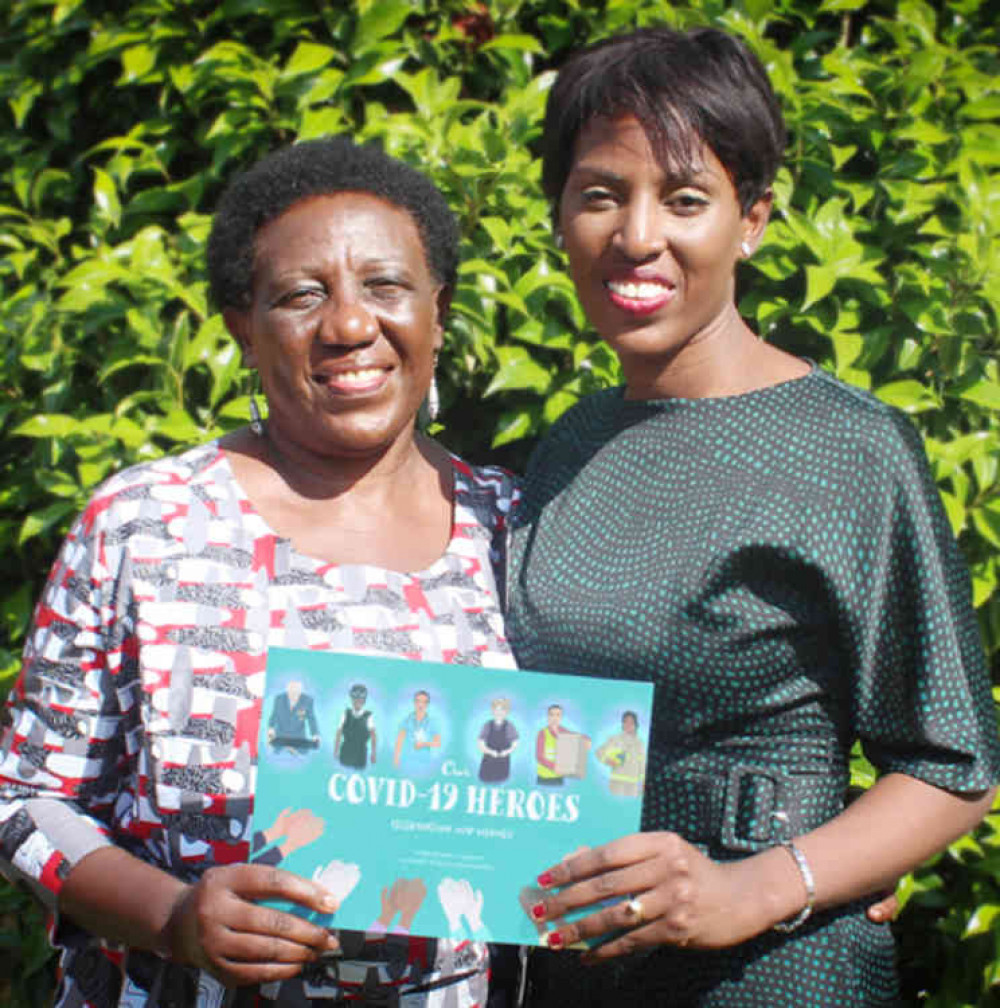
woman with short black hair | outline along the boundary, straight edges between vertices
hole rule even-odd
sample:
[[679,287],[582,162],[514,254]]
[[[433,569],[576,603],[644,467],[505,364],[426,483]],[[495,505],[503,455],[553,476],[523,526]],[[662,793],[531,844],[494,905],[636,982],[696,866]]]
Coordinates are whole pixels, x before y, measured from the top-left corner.
[[[251,823],[264,674],[271,646],[335,650],[511,668],[493,572],[514,492],[504,471],[468,466],[415,429],[418,410],[428,398],[455,275],[458,233],[444,199],[424,176],[376,149],[337,139],[302,143],[270,155],[232,183],[215,215],[208,253],[212,293],[249,366],[257,370],[269,411],[265,420],[253,406],[249,425],[218,440],[118,473],[96,490],[57,558],[29,633],[20,679],[10,694],[12,722],[0,746],[0,868],[32,889],[54,914],[53,939],[61,951],[60,1008],[134,1006],[396,1005],[405,1008],[473,1008],[486,1003],[489,956],[484,942],[413,939],[402,925],[387,930],[374,906],[370,931],[332,933],[330,916],[358,879],[335,861],[313,880],[280,869],[282,857],[342,827],[305,809],[287,809],[271,823]],[[272,725],[273,741],[302,748],[319,745],[312,703],[297,682],[282,699],[294,732]],[[410,885],[406,903],[411,920],[427,891]],[[301,916],[259,904],[266,900],[296,904]]]
[[[894,1004],[898,997],[891,932],[865,916],[864,901],[977,824],[989,809],[1000,770],[995,714],[968,582],[916,433],[902,414],[756,337],[735,307],[735,269],[758,249],[772,208],[772,185],[784,144],[784,126],[764,69],[745,44],[715,29],[681,31],[646,29],[586,48],[565,63],[551,92],[545,122],[543,177],[569,270],[587,317],[621,362],[625,386],[585,398],[556,423],[529,464],[513,535],[508,627],[520,665],[547,671],[649,680],[656,684],[644,795],[643,831],[539,869],[545,895],[529,910],[536,924],[567,919],[548,934],[549,951],[531,956],[531,1006],[647,1005],[812,1008]],[[881,774],[876,784],[845,811],[851,749],[857,741]],[[585,970],[567,947],[592,943]]]

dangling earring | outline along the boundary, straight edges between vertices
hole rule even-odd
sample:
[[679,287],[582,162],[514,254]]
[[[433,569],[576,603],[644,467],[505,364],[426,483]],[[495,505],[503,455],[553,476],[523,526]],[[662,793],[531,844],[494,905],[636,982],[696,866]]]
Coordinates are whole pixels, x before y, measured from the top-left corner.
[[260,437],[264,437],[264,426],[262,417],[254,395],[251,392],[249,400],[250,429],[255,436]]
[[745,257],[749,257],[752,253],[752,249],[748,241],[743,240],[740,247],[742,252]]
[[554,239],[556,248],[560,250],[564,250],[565,243],[564,238],[561,232],[557,232]]
[[435,371],[432,374],[427,394],[426,404],[427,408],[427,415],[430,423],[436,421],[440,411],[440,400],[436,380],[436,375],[437,355],[435,355],[434,362]]

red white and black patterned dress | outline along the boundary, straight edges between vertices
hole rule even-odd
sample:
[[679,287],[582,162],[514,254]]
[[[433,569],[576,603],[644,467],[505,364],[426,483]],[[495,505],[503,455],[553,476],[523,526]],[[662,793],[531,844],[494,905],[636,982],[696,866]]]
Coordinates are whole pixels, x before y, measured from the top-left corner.
[[[513,668],[502,622],[494,563],[501,561],[506,516],[515,493],[512,477],[499,469],[471,467],[454,458],[454,526],[446,553],[426,570],[410,575],[363,565],[337,565],[302,555],[267,526],[236,482],[225,453],[213,443],[119,473],[99,489],[64,542],[35,614],[20,677],[8,700],[13,719],[0,748],[0,866],[8,876],[25,881],[53,911],[63,879],[78,860],[101,845],[115,844],[184,880],[195,880],[208,866],[247,861],[254,847],[252,814],[258,731],[268,646],[324,649]],[[484,945],[398,939],[364,946],[358,971],[339,967],[342,996],[374,969],[380,982],[426,989],[401,1001],[402,1005],[464,1008],[485,1002],[488,956]],[[112,1006],[135,995],[163,979],[154,957],[107,946],[53,914],[53,938],[62,950],[62,975],[56,1006]],[[460,984],[432,986],[454,974],[469,974]],[[302,990],[282,994],[282,1003],[301,1003]]]

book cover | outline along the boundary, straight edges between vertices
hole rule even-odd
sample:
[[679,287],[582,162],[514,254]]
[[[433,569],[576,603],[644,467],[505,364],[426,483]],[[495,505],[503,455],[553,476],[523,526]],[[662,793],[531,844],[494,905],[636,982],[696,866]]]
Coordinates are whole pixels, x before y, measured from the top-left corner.
[[534,899],[534,880],[542,870],[583,846],[594,846],[639,829],[653,684],[466,666],[357,654],[272,648],[269,653],[258,754],[252,860],[273,864],[322,883],[339,898],[339,910],[321,922],[334,928],[543,945],[543,935],[522,908]]

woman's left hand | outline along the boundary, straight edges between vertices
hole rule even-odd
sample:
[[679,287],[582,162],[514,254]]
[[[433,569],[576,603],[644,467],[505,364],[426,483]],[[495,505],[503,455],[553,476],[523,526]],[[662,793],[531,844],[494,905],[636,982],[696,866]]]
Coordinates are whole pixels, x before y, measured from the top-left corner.
[[602,846],[577,853],[539,875],[539,884],[548,891],[529,911],[535,924],[562,918],[567,912],[607,901],[611,903],[571,922],[560,920],[558,930],[549,933],[548,946],[555,949],[622,931],[588,953],[588,958],[605,959],[664,944],[718,949],[740,943],[770,925],[763,915],[747,912],[756,891],[749,860],[727,863],[713,861],[675,833],[665,832],[632,834]]

